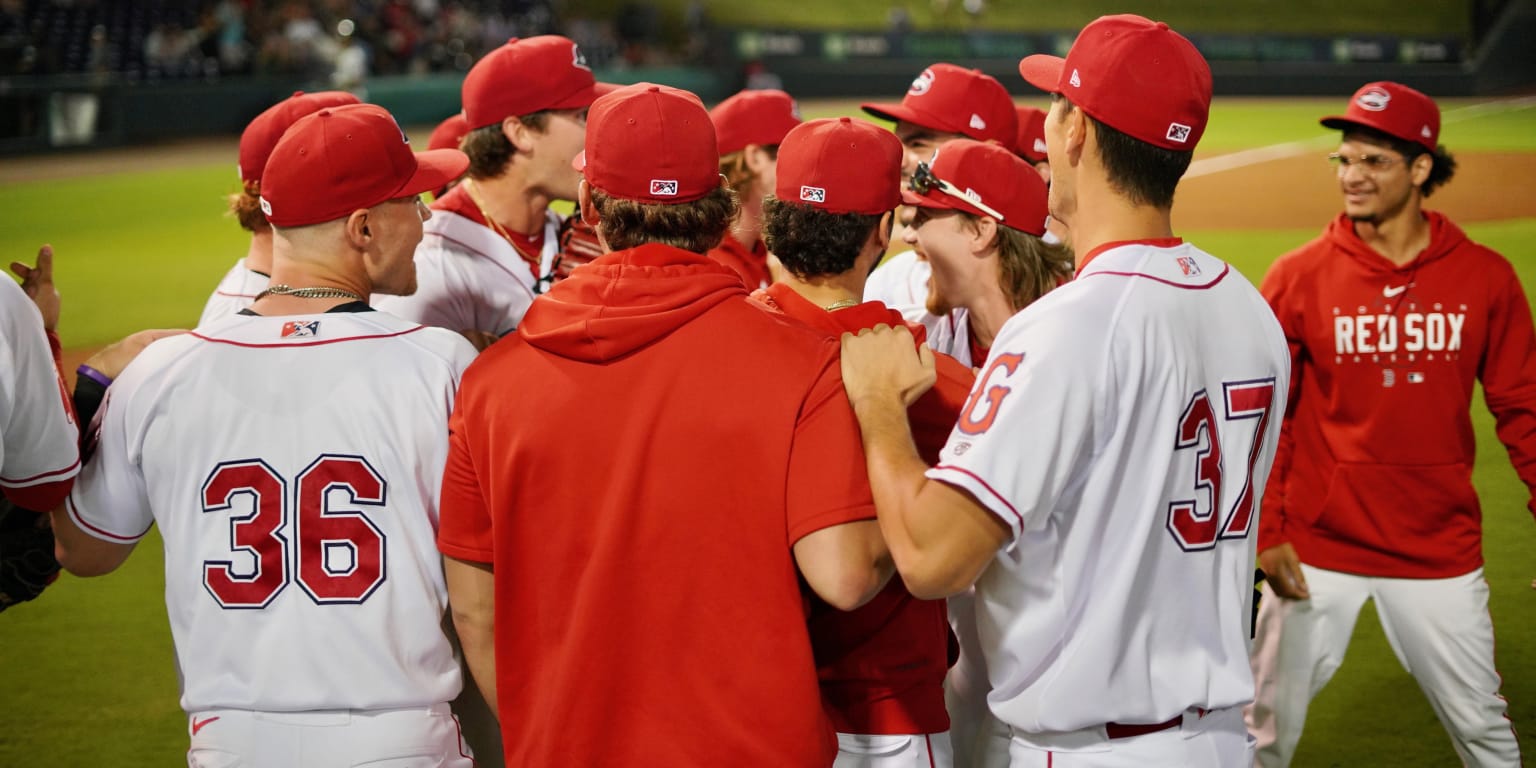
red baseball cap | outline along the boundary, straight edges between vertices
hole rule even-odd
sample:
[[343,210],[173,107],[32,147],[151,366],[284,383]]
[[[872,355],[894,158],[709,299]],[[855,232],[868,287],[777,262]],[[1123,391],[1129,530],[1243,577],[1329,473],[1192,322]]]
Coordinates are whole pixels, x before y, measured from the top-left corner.
[[[958,140],[942,145],[928,165],[929,186],[924,184],[922,168],[912,176],[913,189],[902,191],[903,202],[925,208],[958,210],[980,216],[991,216],[1007,227],[1038,236],[1044,235],[1049,214],[1046,183],[1025,160],[1003,146],[966,140]],[[914,191],[925,186],[924,192]]]
[[739,151],[751,144],[766,146],[779,145],[789,131],[802,123],[798,108],[790,95],[781,90],[744,90],[722,101],[708,113],[716,131],[718,149],[722,156]]
[[582,171],[586,182],[614,197],[643,203],[678,204],[698,200],[721,185],[714,128],[700,98],[688,91],[649,83],[636,83],[600,97],[591,106],[587,121],[585,150],[574,158],[572,166]]
[[261,206],[271,225],[282,227],[295,227],[331,221],[391,199],[416,195],[442,186],[465,172],[469,158],[454,148],[413,153],[402,129],[388,111],[370,103],[327,108],[297,120],[275,147],[263,173]]
[[885,120],[909,122],[928,129],[962,134],[981,141],[995,141],[1011,147],[1017,138],[1017,119],[1012,99],[1000,82],[978,70],[963,68],[953,64],[937,63],[924,70],[914,80],[900,103],[865,103],[860,106],[867,113]]
[[789,131],[780,145],[777,163],[775,195],[781,201],[806,204],[833,213],[884,214],[902,203],[901,186],[902,144],[891,132],[862,120],[842,118],[808,121]]
[[1402,140],[1417,144],[1432,152],[1436,149],[1440,127],[1440,115],[1438,107],[1431,98],[1419,91],[1395,82],[1381,81],[1366,84],[1355,93],[1344,116],[1324,117],[1320,122],[1324,127],[1346,130],[1355,125],[1370,127]]
[[428,150],[443,149],[458,149],[463,137],[470,131],[462,112],[453,115],[444,120],[436,126],[430,135],[428,143]]
[[261,113],[249,123],[242,133],[239,144],[237,169],[242,182],[258,182],[273,149],[289,127],[302,117],[325,108],[360,103],[357,97],[345,91],[330,91],[311,93],[297,91],[290,97],[274,105]]
[[507,43],[483,56],[470,70],[464,80],[461,94],[465,117],[470,130],[497,123],[509,117],[529,115],[544,110],[583,108],[590,105],[597,96],[593,74],[578,46],[568,38],[556,35],[545,35],[525,39],[511,38]]
[[1043,110],[1027,106],[1018,106],[1017,111],[1019,126],[1018,137],[1015,147],[1015,152],[1031,163],[1037,163],[1047,159],[1044,128],[1047,113]]
[[1212,91],[1210,67],[1193,44],[1165,24],[1130,14],[1102,16],[1083,28],[1065,59],[1048,55],[1031,55],[1019,62],[1020,73],[1027,82],[1047,92],[1060,93],[1099,122],[1142,141],[1173,151],[1191,151],[1200,139],[1207,123]]

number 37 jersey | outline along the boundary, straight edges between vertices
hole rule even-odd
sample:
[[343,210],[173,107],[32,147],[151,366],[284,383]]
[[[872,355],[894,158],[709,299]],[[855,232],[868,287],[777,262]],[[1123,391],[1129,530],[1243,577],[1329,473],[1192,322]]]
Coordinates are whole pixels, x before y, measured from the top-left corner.
[[94,430],[94,454],[76,485],[67,510],[81,529],[110,542],[135,543],[155,523],[165,542],[166,601],[182,680],[183,709],[237,708],[274,711],[401,708],[449,701],[460,691],[460,673],[441,625],[447,600],[434,531],[450,414],[461,374],[475,352],[459,335],[365,310],[282,317],[235,316],[152,345],[113,383]]
[[999,332],[965,409],[930,477],[966,490],[1010,530],[1009,542],[978,581],[978,629],[992,680],[991,707],[1002,719],[1026,733],[1074,731],[1110,722],[1157,723],[1193,707],[1216,709],[1252,700],[1248,642],[1259,499],[1274,456],[1288,383],[1288,352],[1277,321],[1257,290],[1230,266],[1178,240],[1113,244],[1088,255],[1077,277],[1009,320]]

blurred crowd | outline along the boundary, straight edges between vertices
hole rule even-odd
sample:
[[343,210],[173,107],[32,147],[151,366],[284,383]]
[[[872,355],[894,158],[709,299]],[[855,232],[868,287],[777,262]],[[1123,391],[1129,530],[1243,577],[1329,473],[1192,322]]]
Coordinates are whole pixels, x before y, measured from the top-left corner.
[[688,39],[667,39],[659,10],[647,2],[630,2],[605,18],[583,16],[573,3],[555,0],[139,0],[0,0],[0,75],[120,74],[131,80],[201,78],[251,74],[299,75],[334,81],[343,88],[364,74],[418,74],[465,71],[480,56],[514,36],[524,37],[557,32],[578,41],[591,66],[602,68],[651,65],[694,52],[705,22],[702,2],[691,5],[685,26]]

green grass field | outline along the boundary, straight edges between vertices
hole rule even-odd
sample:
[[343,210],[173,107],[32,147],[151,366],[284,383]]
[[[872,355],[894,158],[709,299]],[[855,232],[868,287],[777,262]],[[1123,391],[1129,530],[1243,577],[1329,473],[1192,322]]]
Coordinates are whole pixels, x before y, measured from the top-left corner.
[[[0,614],[0,646],[11,660],[0,708],[0,766],[61,765],[163,766],[185,763],[186,726],[177,704],[176,673],[164,606],[159,538],[152,533],[120,572],[89,582],[65,576],[41,599]],[[67,347],[98,345],[142,327],[189,325],[222,272],[245,251],[245,239],[233,222],[221,216],[221,196],[235,190],[232,150],[229,162],[138,174],[102,173],[92,178],[13,184],[0,188],[0,253],[29,262],[39,243],[53,242],[66,313],[61,329]],[[1344,668],[1315,702],[1296,766],[1438,766],[1455,764],[1455,755],[1415,685],[1394,659],[1370,610],[1365,611]],[[1536,592],[1529,586],[1536,575],[1536,528],[1525,508],[1528,492],[1515,476],[1480,403],[1475,407],[1480,453],[1474,478],[1486,508],[1485,550],[1505,693],[1528,759],[1536,758]],[[1216,153],[1318,137],[1315,119],[1336,102],[1219,101],[1201,152]],[[1459,113],[1448,103],[1445,141],[1457,150],[1536,151],[1536,110]],[[1313,236],[1323,223],[1302,230],[1191,230],[1180,234],[1230,261],[1256,282],[1273,257]],[[1514,263],[1528,292],[1536,291],[1536,218],[1468,226],[1471,236],[1501,251]],[[807,117],[852,113],[857,108],[845,103],[806,105]]]

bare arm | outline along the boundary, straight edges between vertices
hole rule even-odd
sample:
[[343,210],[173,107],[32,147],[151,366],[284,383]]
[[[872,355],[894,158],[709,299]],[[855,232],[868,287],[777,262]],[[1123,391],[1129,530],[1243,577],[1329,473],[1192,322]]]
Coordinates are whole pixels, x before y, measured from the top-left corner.
[[[68,513],[66,507],[62,506],[51,512],[51,519],[55,540],[55,556],[63,569],[76,576],[85,577],[101,576],[116,570],[130,556],[138,541],[114,542],[101,539],[87,533],[80,528]],[[65,506],[72,502],[66,501]]]
[[915,347],[909,330],[884,326],[843,336],[843,379],[859,422],[880,526],[897,568],[910,592],[919,598],[934,599],[959,593],[971,586],[1007,538],[1006,528],[966,492],[928,479],[912,439],[906,408],[931,386],[935,378],[933,354],[926,346]]
[[831,606],[847,611],[862,606],[882,590],[892,574],[892,563],[876,520],[865,520],[830,526],[804,536],[794,544],[793,552],[802,574],[814,592]]
[[475,682],[493,713],[499,714],[496,684],[496,666],[494,640],[494,615],[495,593],[494,573],[491,564],[471,562],[444,556],[444,573],[449,595],[451,612],[467,664]]

